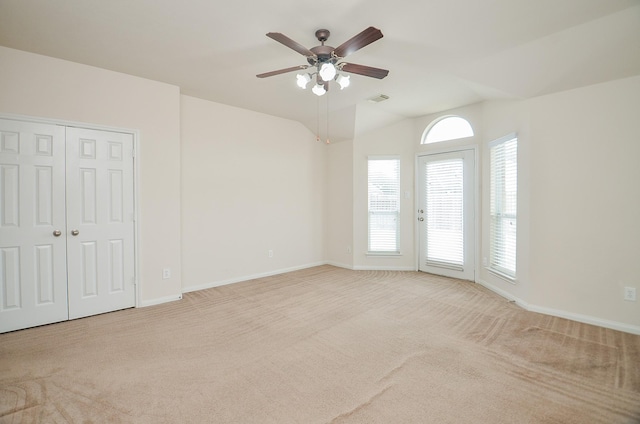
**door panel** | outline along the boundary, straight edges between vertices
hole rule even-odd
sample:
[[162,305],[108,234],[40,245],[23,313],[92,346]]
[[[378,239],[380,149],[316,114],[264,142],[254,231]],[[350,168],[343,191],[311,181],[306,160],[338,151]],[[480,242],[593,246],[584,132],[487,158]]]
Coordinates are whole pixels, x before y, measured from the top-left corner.
[[474,246],[475,242],[474,215],[474,150],[465,150],[453,152],[423,156],[419,158],[419,182],[418,217],[419,225],[420,257],[419,270],[435,274],[470,280],[474,280],[475,272],[475,257]]
[[[63,126],[0,119],[0,333],[64,320],[68,319],[67,299],[65,217],[65,136]],[[54,231],[60,231],[59,236],[54,236]]]
[[129,134],[72,128],[55,125],[0,119],[0,333],[135,306],[134,263],[133,135]]
[[67,127],[67,189],[68,197],[67,220],[68,231],[69,313],[71,319],[135,306],[134,265],[134,226],[133,165],[133,136],[128,134]]

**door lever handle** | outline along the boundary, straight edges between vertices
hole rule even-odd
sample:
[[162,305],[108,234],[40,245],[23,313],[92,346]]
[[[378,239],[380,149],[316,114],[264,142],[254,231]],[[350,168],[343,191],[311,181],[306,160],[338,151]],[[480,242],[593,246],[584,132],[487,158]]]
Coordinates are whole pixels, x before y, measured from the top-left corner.
[[71,235],[76,236],[79,234],[79,230],[75,229],[71,231]]

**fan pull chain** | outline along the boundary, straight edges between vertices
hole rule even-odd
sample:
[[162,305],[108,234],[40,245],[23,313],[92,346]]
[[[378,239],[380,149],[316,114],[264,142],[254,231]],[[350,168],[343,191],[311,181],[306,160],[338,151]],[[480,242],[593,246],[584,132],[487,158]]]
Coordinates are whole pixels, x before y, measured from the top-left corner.
[[321,98],[317,97],[317,120],[316,137],[316,141],[319,142],[320,142],[320,131],[319,133],[320,121],[320,99]]
[[326,144],[330,144],[329,135],[329,90],[327,90],[326,97],[327,97],[326,102],[326,135],[327,139],[326,140]]

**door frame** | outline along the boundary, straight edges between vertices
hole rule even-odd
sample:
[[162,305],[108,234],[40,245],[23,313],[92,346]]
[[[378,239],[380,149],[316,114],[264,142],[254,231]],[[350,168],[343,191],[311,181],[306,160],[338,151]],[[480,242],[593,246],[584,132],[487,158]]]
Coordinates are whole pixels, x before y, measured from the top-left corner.
[[140,238],[139,211],[139,200],[140,156],[139,141],[140,137],[139,130],[120,127],[114,127],[96,124],[65,120],[39,117],[24,115],[0,113],[0,118],[3,119],[20,121],[34,123],[56,125],[102,131],[118,132],[132,135],[133,139],[133,174],[134,216],[134,271],[135,287],[134,291],[135,297],[135,308],[141,307],[140,285]]
[[480,207],[481,167],[479,161],[479,148],[477,144],[472,144],[453,147],[448,147],[434,148],[416,153],[414,163],[414,207],[413,212],[414,234],[415,270],[419,272],[421,256],[420,247],[420,227],[418,224],[418,213],[420,198],[419,185],[420,171],[419,161],[422,157],[440,154],[454,153],[464,151],[472,151],[474,162],[474,176],[473,191],[474,229],[472,242],[474,249],[474,283],[479,279],[480,238],[479,234],[480,228]]

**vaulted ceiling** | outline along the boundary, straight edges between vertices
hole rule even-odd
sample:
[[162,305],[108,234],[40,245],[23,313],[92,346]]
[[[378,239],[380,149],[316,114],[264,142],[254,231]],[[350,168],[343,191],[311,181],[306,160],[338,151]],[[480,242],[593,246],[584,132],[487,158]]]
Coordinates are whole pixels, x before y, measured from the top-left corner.
[[[516,99],[542,95],[640,74],[640,0],[398,0],[391,2],[364,0],[327,0],[320,2],[286,0],[221,2],[209,0],[0,0],[0,45],[54,57],[177,85],[183,94],[299,121],[315,133],[319,123],[326,130],[325,116],[329,110],[329,136],[334,141],[349,139],[386,122],[419,116],[490,99]],[[256,74],[306,63],[305,57],[265,36],[266,32],[280,32],[308,48],[319,44],[313,33],[322,27],[332,31],[327,45],[337,46],[370,25],[381,29],[385,37],[350,55],[348,62],[389,69],[389,76],[382,80],[352,75],[351,86],[341,91],[335,84],[326,96],[320,98],[295,86],[295,72],[258,80]],[[390,99],[374,105],[366,100],[382,93]]]

